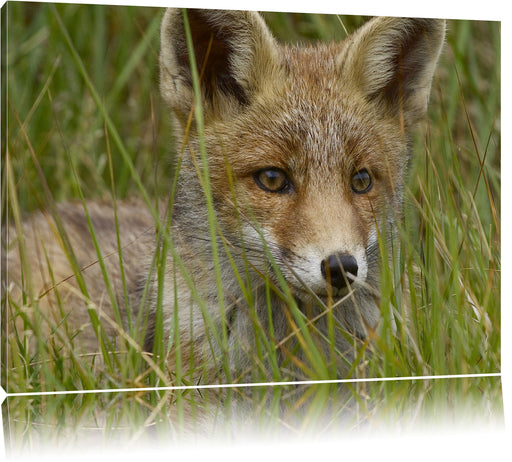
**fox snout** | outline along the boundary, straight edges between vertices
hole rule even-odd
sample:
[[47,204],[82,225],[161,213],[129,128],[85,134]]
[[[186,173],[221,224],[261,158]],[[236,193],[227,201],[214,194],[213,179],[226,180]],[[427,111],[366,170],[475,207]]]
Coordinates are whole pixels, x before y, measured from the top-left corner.
[[321,262],[321,271],[322,275],[328,284],[337,289],[343,289],[349,286],[357,276],[358,270],[358,265],[356,260],[352,255],[346,254],[332,254]]

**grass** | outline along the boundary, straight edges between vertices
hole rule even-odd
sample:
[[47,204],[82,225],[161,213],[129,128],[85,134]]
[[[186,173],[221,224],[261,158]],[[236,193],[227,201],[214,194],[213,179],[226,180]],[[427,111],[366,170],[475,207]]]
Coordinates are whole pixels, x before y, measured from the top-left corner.
[[[371,356],[361,351],[364,366],[353,369],[351,377],[397,377],[500,372],[500,23],[450,20],[446,47],[433,88],[427,123],[416,138],[411,161],[404,220],[399,237],[401,244],[391,269],[383,268],[381,309],[385,320],[398,314],[397,336],[385,332],[374,340]],[[157,71],[161,10],[148,8],[9,3],[2,11],[8,21],[7,54],[1,54],[8,69],[2,120],[7,120],[2,144],[2,220],[19,224],[23,213],[46,207],[58,224],[57,202],[100,198],[113,202],[131,196],[143,197],[151,207],[151,198],[168,194],[173,173],[171,125],[159,95]],[[179,437],[181,425],[189,413],[200,415],[202,407],[218,410],[218,401],[228,410],[242,399],[254,403],[255,425],[271,433],[284,414],[292,434],[310,431],[313,426],[330,429],[350,410],[350,426],[370,422],[412,420],[464,415],[490,421],[499,420],[501,405],[501,380],[493,377],[354,384],[331,406],[339,388],[334,385],[261,387],[253,389],[164,391],[51,396],[9,397],[3,407],[5,431],[13,446],[30,446],[40,440],[61,439],[70,429],[81,428],[81,435],[107,427],[106,441],[121,433],[135,440],[148,432]],[[122,338],[118,354],[112,352],[107,340],[99,340],[102,361],[85,358],[44,339],[40,327],[46,320],[30,321],[21,305],[12,304],[10,313],[3,298],[2,314],[21,317],[25,327],[39,335],[38,352],[31,352],[25,335],[2,336],[2,386],[10,393],[198,384],[182,374],[179,360],[175,371],[167,370],[165,358],[171,346],[180,347],[177,331],[167,346],[163,341],[150,357],[127,340]],[[341,39],[365,18],[273,13],[264,15],[275,35],[286,42]],[[254,327],[258,348],[252,370],[242,381],[257,382],[287,379],[278,367],[272,341],[267,334],[272,326],[261,326],[254,311]],[[332,378],[332,369],[320,356],[304,319],[289,298],[289,321],[296,325],[309,360],[302,370],[309,379]],[[163,233],[165,244],[153,259],[156,272],[174,252],[172,243]],[[90,310],[93,324],[100,333],[104,322]],[[250,282],[242,272],[238,275],[250,298]],[[140,320],[134,319],[129,334],[135,337]],[[222,345],[225,332],[211,332]],[[212,237],[218,231],[210,214]],[[403,300],[410,306],[410,315],[405,316]],[[325,423],[326,408],[331,414]]]

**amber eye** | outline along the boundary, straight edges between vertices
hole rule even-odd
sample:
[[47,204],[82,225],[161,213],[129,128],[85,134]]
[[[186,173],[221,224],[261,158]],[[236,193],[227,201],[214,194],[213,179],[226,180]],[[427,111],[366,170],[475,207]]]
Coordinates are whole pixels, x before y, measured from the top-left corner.
[[253,176],[256,183],[260,188],[266,191],[278,193],[283,192],[288,192],[291,186],[291,182],[285,172],[280,169],[276,168],[266,168],[256,172]]
[[373,187],[372,179],[369,173],[366,169],[362,169],[354,174],[351,180],[351,188],[353,192],[359,194],[363,194],[369,191]]

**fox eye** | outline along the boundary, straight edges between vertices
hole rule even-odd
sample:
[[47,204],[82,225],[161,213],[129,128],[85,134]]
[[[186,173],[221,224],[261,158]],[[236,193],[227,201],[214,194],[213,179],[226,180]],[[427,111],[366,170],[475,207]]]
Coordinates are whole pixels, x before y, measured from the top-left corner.
[[357,194],[363,194],[368,192],[373,186],[372,179],[369,173],[366,169],[362,169],[353,175],[350,183],[352,191]]
[[280,169],[276,168],[266,168],[258,171],[253,175],[255,181],[258,186],[265,191],[279,193],[283,192],[287,192],[291,186],[291,182],[285,172]]

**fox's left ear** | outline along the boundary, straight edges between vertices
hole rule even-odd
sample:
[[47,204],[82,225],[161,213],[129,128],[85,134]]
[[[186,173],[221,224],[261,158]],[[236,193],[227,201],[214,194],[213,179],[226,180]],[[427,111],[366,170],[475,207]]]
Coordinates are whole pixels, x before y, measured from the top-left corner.
[[423,116],[426,110],[435,67],[443,45],[446,25],[444,20],[378,17],[369,21],[350,37],[340,62],[344,82],[352,82],[366,99],[376,102],[387,113],[401,117],[405,127],[410,126]]

